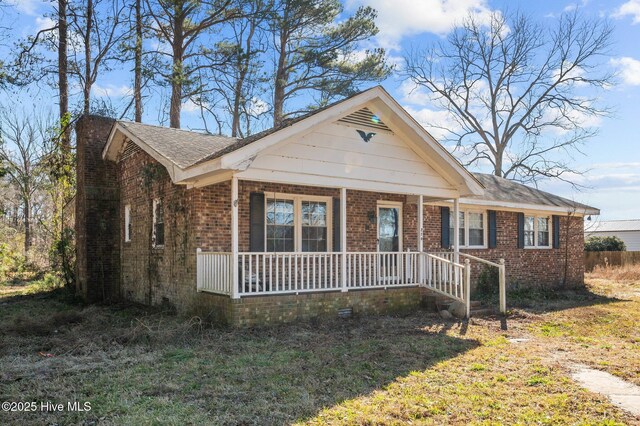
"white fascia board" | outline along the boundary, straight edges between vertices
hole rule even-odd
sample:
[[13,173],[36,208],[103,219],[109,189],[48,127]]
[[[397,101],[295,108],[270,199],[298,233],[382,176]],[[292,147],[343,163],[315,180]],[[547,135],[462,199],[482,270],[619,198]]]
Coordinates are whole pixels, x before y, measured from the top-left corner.
[[[460,198],[460,204],[469,207],[492,207],[504,211],[512,211],[516,212],[527,211],[532,211],[548,213],[556,213],[575,214],[579,216],[594,215],[599,215],[601,210],[595,209],[574,208],[566,207],[554,206],[526,203],[519,203],[478,199]],[[446,202],[425,202],[425,204],[438,205],[443,205],[447,206],[453,203],[448,201]]]
[[180,182],[198,180],[201,176],[217,172],[222,170],[221,163],[221,158],[217,158],[198,165],[179,170],[176,174],[176,181]]
[[457,198],[458,194],[456,190],[443,188],[427,188],[409,184],[404,185],[377,181],[370,181],[339,178],[331,176],[324,176],[300,174],[278,171],[273,171],[257,169],[250,169],[244,172],[240,172],[236,174],[239,179],[245,180],[267,182],[318,187],[337,188],[345,188],[352,190],[410,195],[420,194],[424,194],[441,199]]

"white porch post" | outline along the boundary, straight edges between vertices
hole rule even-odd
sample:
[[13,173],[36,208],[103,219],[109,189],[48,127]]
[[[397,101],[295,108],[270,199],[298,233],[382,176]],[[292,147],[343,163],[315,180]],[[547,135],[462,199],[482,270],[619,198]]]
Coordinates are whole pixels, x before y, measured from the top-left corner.
[[423,256],[422,253],[424,250],[424,227],[423,212],[424,208],[423,203],[424,199],[423,195],[418,195],[417,212],[417,238],[418,264],[418,281],[421,285],[424,280],[424,268],[422,260]]
[[418,243],[417,248],[418,252],[423,252],[424,248],[424,243],[423,236],[424,238],[423,215],[423,202],[424,198],[422,194],[418,196],[417,215],[417,231]]
[[238,178],[234,175],[231,180],[231,208],[232,212],[231,223],[231,235],[232,257],[232,279],[231,298],[235,299],[239,298],[238,271],[239,267],[238,262],[239,258],[238,254],[239,250],[238,241]]
[[453,243],[454,249],[454,262],[459,264],[459,248],[460,250],[459,243],[460,239],[459,238],[460,219],[459,212],[459,200],[457,197],[454,201],[454,245]]
[[346,206],[347,200],[347,191],[345,187],[341,188],[340,203],[340,220],[341,264],[341,292],[347,292],[347,270],[346,266],[347,256],[347,210]]

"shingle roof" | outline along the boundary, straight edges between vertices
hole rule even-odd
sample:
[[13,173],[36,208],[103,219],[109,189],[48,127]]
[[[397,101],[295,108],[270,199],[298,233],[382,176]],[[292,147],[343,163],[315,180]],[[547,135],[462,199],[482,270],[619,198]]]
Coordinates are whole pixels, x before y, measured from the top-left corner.
[[589,227],[588,232],[606,232],[629,231],[640,231],[640,219],[635,219],[633,220],[621,220],[605,221],[601,221]]
[[597,210],[596,208],[583,204],[534,188],[519,183],[505,178],[489,174],[474,173],[474,175],[482,184],[485,188],[485,192],[481,199],[491,201],[538,205],[572,209],[574,208],[580,211],[591,210]]
[[212,135],[193,131],[177,129],[125,121],[118,121],[117,123],[138,138],[151,147],[156,152],[181,168],[186,168],[198,162],[204,158],[211,155],[212,152],[218,152],[236,143],[240,139],[218,135]]

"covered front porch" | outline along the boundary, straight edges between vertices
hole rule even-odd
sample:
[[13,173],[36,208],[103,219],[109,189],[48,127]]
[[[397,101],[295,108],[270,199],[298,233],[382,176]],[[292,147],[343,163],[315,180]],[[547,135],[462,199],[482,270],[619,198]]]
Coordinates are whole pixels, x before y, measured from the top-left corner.
[[[408,287],[423,287],[433,292],[464,303],[469,312],[471,289],[471,260],[459,252],[459,224],[454,222],[452,251],[444,253],[425,252],[425,219],[423,206],[426,200],[437,200],[432,196],[409,194],[389,194],[343,188],[289,187],[268,182],[244,181],[235,176],[231,180],[228,208],[231,214],[231,251],[197,250],[197,291],[225,295],[235,299],[257,296],[292,295],[322,292],[347,292],[371,289],[390,289]],[[458,201],[454,198],[452,218],[459,219]],[[503,276],[505,265],[496,265]]]

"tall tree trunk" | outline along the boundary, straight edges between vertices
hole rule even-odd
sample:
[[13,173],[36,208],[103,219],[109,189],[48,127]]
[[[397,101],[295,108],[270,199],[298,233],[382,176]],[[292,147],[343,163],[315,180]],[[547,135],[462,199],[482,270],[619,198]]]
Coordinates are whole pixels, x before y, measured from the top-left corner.
[[172,79],[172,88],[170,104],[170,127],[179,129],[181,124],[180,121],[182,93],[182,61],[174,56],[173,62]]
[[31,207],[29,199],[25,199],[24,204],[24,210],[23,214],[24,216],[24,236],[25,238],[24,245],[25,256],[26,258],[31,247],[31,228],[30,224],[31,214]]
[[176,16],[173,30],[174,34],[173,47],[172,78],[171,84],[172,90],[170,104],[170,127],[175,128],[180,128],[180,120],[182,97],[182,91],[184,75],[183,62],[183,54],[184,36],[183,32],[184,16]]
[[280,126],[282,124],[284,117],[284,104],[286,80],[285,63],[285,55],[284,50],[286,47],[282,42],[282,49],[278,59],[278,64],[276,72],[276,77],[275,81],[273,105],[274,109],[274,127]]
[[233,118],[232,121],[232,128],[231,137],[238,137],[240,130],[240,103],[242,82],[239,78],[236,82],[234,92]]
[[136,30],[135,58],[134,75],[134,91],[135,113],[135,122],[142,122],[142,98],[141,94],[142,86],[142,44],[143,40],[142,27],[141,0],[136,0]]
[[90,101],[92,81],[91,70],[91,34],[93,22],[93,0],[86,0],[86,26],[84,39],[85,43],[85,73],[84,80],[85,78],[84,93],[84,104],[83,113],[88,115],[90,112]]
[[67,0],[58,0],[58,75],[59,97],[59,108],[61,125],[65,125],[61,136],[61,144],[65,151],[70,151],[70,134],[71,130],[66,120],[68,112],[68,76],[67,39]]

